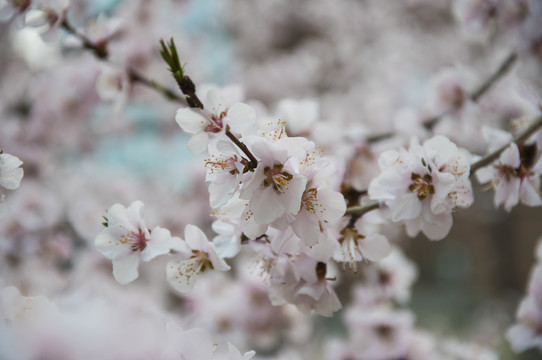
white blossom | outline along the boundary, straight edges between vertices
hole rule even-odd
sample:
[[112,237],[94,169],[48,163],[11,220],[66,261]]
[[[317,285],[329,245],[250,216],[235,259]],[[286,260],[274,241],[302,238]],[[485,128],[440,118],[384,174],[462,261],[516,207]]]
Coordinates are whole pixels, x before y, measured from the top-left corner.
[[172,287],[179,292],[183,293],[190,292],[195,285],[198,274],[208,269],[222,271],[228,271],[231,267],[217,254],[213,245],[207,238],[201,229],[194,225],[187,225],[185,228],[185,237],[186,249],[182,250],[180,254],[181,259],[167,262],[167,280]]
[[452,213],[456,208],[464,208],[469,206],[473,203],[472,186],[469,179],[470,167],[467,155],[448,139],[442,136],[437,136],[424,142],[422,147],[416,140],[412,140],[408,151],[404,148],[398,151],[390,150],[383,153],[379,159],[380,175],[372,181],[369,187],[369,195],[371,199],[380,201],[387,206],[387,210],[391,220],[395,222],[404,221],[408,235],[414,238],[421,230],[430,240],[439,240],[444,238],[450,230],[453,222]]
[[139,260],[149,261],[156,257],[167,253],[173,248],[178,248],[180,239],[171,237],[169,230],[163,228],[157,227],[152,232],[146,227],[141,214],[144,204],[140,201],[135,201],[127,208],[120,204],[116,204],[110,207],[107,211],[106,223],[107,227],[98,234],[95,240],[95,246],[104,256],[113,261],[113,274],[115,278],[119,283],[124,284],[128,283],[136,279],[139,275],[138,270]]

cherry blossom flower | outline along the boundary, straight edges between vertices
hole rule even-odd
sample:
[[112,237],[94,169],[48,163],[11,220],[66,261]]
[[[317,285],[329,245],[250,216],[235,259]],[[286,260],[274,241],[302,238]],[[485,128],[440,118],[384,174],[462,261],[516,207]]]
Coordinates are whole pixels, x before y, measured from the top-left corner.
[[460,207],[464,208],[469,206],[473,203],[472,188],[469,178],[470,167],[467,154],[459,149],[448,139],[442,136],[436,136],[424,142],[423,147],[413,138],[408,151],[404,148],[399,151],[391,150],[384,152],[379,159],[380,175],[371,182],[368,192],[371,199],[383,202],[388,208],[388,214],[394,222],[404,221],[408,235],[414,238],[421,230],[430,240],[439,240],[444,238],[450,230],[453,222],[452,215],[453,210]]
[[4,188],[12,190],[18,188],[21,180],[23,176],[23,169],[19,167],[24,163],[20,159],[15,156],[5,153],[0,152],[0,186],[3,186]]
[[[300,172],[299,167],[300,159],[294,155],[302,149],[301,144],[309,141],[305,139],[284,137],[272,143],[260,137],[252,136],[246,140],[254,154],[259,160],[257,168],[246,181],[240,192],[240,198],[248,201],[248,216],[243,219],[243,225],[249,225],[248,220],[253,217],[257,225],[267,225],[272,223],[287,214],[296,215],[300,210],[302,197],[306,187],[307,179]],[[254,233],[253,229],[247,229],[249,233]]]
[[238,190],[243,175],[248,165],[248,161],[242,157],[235,146],[231,142],[219,140],[217,143],[209,146],[209,158],[205,159],[205,165],[207,169],[206,177],[206,181],[210,183],[209,186],[210,204],[212,208],[217,208],[223,205],[232,198],[233,194]]
[[181,260],[173,260],[168,262],[167,267],[167,279],[169,284],[176,290],[182,293],[186,293],[191,291],[196,283],[197,275],[207,269],[222,271],[228,271],[231,267],[217,254],[213,245],[207,238],[201,229],[194,225],[187,225],[185,228],[185,249],[180,251]]
[[180,239],[172,237],[168,229],[157,227],[152,231],[148,230],[143,220],[141,213],[144,205],[141,201],[135,201],[127,208],[120,204],[116,204],[107,209],[106,226],[97,236],[95,240],[95,246],[104,256],[113,261],[113,274],[118,283],[125,284],[135,280],[138,276],[138,268],[139,260],[149,261],[157,256],[166,254],[171,250],[179,247]]
[[412,286],[418,275],[417,268],[413,262],[409,261],[398,247],[393,247],[391,253],[380,261],[376,262],[373,267],[366,268],[366,275],[369,281],[370,286],[374,286],[379,294],[385,298],[390,298],[395,300],[400,303],[406,303],[410,298]]
[[[20,184],[21,180],[23,176],[23,169],[19,167],[24,163],[20,159],[15,156],[6,153],[0,152],[0,186],[12,190],[18,188]],[[4,217],[6,213],[8,208],[4,201],[4,194],[0,193],[0,219]]]
[[532,155],[530,155],[531,160],[526,158],[526,152],[532,152],[533,146],[536,151],[536,144],[532,145],[523,145],[522,149],[524,153],[522,157],[521,152],[516,144],[512,143],[500,156],[498,160],[491,165],[480,169],[476,172],[477,179],[482,183],[490,183],[495,192],[494,199],[495,208],[503,204],[506,211],[509,211],[521,201],[524,204],[530,206],[538,206],[542,205],[542,200],[540,194],[540,175],[542,172],[542,157],[533,164]]
[[285,122],[290,135],[297,135],[311,131],[311,127],[313,126],[319,115],[319,103],[314,99],[303,99],[299,100],[287,99],[282,99],[278,105],[278,110],[279,118]]
[[176,121],[183,130],[189,133],[194,134],[188,144],[189,149],[195,153],[200,153],[205,151],[210,141],[214,134],[223,134],[228,126],[235,133],[241,133],[249,127],[255,122],[256,114],[254,109],[248,105],[243,103],[236,103],[229,108],[220,94],[216,90],[212,89],[207,92],[206,100],[203,100],[204,109],[182,108],[178,110],[175,117]]
[[330,187],[329,181],[336,173],[335,168],[331,162],[320,162],[320,164],[312,166],[310,173],[304,172],[308,178],[306,188],[302,196],[300,209],[293,220],[290,225],[299,237],[304,241],[307,246],[312,246],[328,238],[328,226],[332,225],[340,219],[344,214],[346,210],[346,204],[343,195]]
[[387,238],[383,235],[376,233],[374,227],[367,218],[369,216],[364,216],[355,222],[354,227],[345,229],[341,232],[342,236],[339,240],[340,248],[336,250],[333,259],[338,262],[348,265],[351,271],[357,271],[357,263],[365,259],[371,261],[377,261],[382,259],[391,253],[391,247]]
[[529,296],[522,301],[517,311],[517,319],[518,323],[509,328],[507,334],[507,338],[516,352],[521,352],[529,348],[536,347],[542,350],[542,337],[539,330],[542,328],[542,309],[540,306],[540,300]]
[[273,279],[269,291],[269,297],[274,306],[290,303],[295,305],[303,313],[309,315],[313,310],[320,315],[329,317],[341,308],[341,304],[330,282],[327,278],[327,263],[319,262],[305,255],[300,255],[293,263],[293,267],[288,266],[283,274],[282,279],[278,278]]
[[168,360],[183,359],[211,360],[214,356],[215,345],[210,334],[204,330],[196,328],[196,329],[185,330],[171,321],[166,324],[166,335],[168,339],[168,345],[164,350],[161,357]]

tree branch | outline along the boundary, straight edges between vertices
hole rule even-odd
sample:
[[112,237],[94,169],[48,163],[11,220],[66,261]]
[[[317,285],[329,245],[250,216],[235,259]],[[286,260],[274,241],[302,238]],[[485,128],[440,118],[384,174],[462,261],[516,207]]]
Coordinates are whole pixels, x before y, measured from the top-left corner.
[[[143,85],[160,93],[166,98],[170,100],[185,103],[185,99],[165,86],[153,80],[147,78],[133,69],[131,68],[127,68],[127,73],[130,80]],[[66,31],[75,36],[82,42],[84,48],[92,51],[96,57],[102,60],[109,61],[108,57],[109,55],[106,48],[106,43],[102,44],[95,44],[87,37],[76,30],[68,21],[66,17],[65,17],[61,25]]]
[[529,126],[529,127],[515,137],[513,141],[503,146],[497,150],[485,156],[481,159],[472,164],[470,170],[470,176],[473,176],[474,173],[481,168],[487,166],[491,164],[498,159],[502,152],[508,148],[512,142],[520,145],[524,142],[535,132],[542,127],[542,115],[534,120]]
[[[517,53],[512,52],[501,64],[497,70],[487,79],[470,95],[470,99],[475,102],[476,102],[500,79],[508,72],[516,61],[518,57]],[[441,114],[443,115],[433,117],[424,121],[423,125],[426,129],[431,130],[441,119],[445,114]],[[391,137],[395,134],[392,132],[372,136],[367,139],[368,142],[375,142],[383,140]]]

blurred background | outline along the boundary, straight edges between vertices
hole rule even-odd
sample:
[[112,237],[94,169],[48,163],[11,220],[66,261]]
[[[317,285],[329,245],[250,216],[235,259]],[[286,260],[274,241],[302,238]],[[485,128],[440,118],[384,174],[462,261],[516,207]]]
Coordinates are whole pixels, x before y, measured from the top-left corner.
[[[174,121],[176,110],[184,104],[169,99],[129,75],[132,69],[180,94],[159,55],[159,40],[174,37],[186,70],[197,86],[227,86],[266,116],[280,116],[280,101],[285,98],[317,102],[316,125],[298,131],[323,146],[324,152],[341,163],[344,185],[362,192],[377,173],[376,158],[382,150],[407,144],[410,137],[440,132],[478,156],[488,148],[480,132],[483,125],[512,130],[511,119],[539,114],[538,104],[542,91],[541,52],[523,30],[520,4],[510,10],[507,17],[483,18],[489,11],[465,11],[467,1],[431,0],[382,1],[372,0],[272,0],[268,1],[220,0],[134,0],[128,1],[72,0],[65,16],[77,35],[61,25],[22,26],[20,17],[8,13],[10,2],[0,3],[5,19],[0,25],[0,149],[21,158],[25,174],[19,190],[4,191],[11,213],[0,222],[0,286],[15,285],[25,294],[53,297],[70,292],[85,278],[83,274],[98,271],[111,278],[109,264],[93,247],[94,238],[101,228],[101,215],[116,201],[126,205],[139,198],[146,204],[145,214],[149,224],[162,226],[181,236],[186,223],[198,224],[212,236],[210,211],[201,158],[186,150],[188,138]],[[382,229],[419,268],[409,305],[416,314],[416,325],[431,332],[492,346],[502,359],[539,359],[541,354],[534,349],[515,356],[503,335],[514,320],[516,308],[525,293],[541,228],[542,210],[519,205],[509,213],[493,206],[493,192],[476,184],[474,206],[455,213],[453,230],[444,241],[431,242],[423,236],[407,238],[401,225]],[[436,84],[446,70],[454,74],[448,81],[462,84],[469,92],[484,82],[512,52],[519,54],[515,63],[470,110],[449,113],[431,130],[423,129],[423,121],[441,113],[430,93],[440,91]],[[336,293],[346,304],[360,275],[346,271]],[[107,48],[107,59],[101,59],[83,45],[79,34]],[[334,318],[317,320],[329,333],[341,332],[341,311]],[[141,269],[144,287],[159,269]],[[164,303],[174,310],[179,300],[170,293]],[[391,133],[395,135],[370,143],[371,137]],[[25,16],[27,23],[36,15],[29,11]]]

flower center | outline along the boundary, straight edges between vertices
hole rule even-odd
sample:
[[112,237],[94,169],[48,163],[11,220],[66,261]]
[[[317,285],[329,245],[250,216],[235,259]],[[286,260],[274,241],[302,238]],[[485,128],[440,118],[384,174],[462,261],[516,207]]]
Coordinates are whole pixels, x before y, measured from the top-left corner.
[[217,133],[221,131],[223,128],[223,119],[226,115],[226,112],[222,111],[218,116],[212,113],[208,119],[208,124],[205,126],[204,131],[213,133]]
[[146,245],[147,239],[144,232],[140,229],[138,229],[137,233],[132,231],[127,234],[120,237],[120,242],[123,244],[129,244],[132,251],[141,251],[145,249]]
[[284,189],[288,184],[293,177],[294,176],[288,173],[289,172],[282,171],[284,165],[280,164],[275,164],[272,168],[268,166],[264,168],[264,172],[265,178],[263,182],[264,187],[272,186],[275,191],[279,193],[284,193],[286,189]]
[[239,171],[235,165],[239,161],[237,156],[235,155],[231,157],[223,159],[218,159],[214,155],[210,158],[205,160],[205,165],[209,170],[212,175],[215,171],[219,171],[223,172],[227,171],[233,175],[239,174]]
[[432,176],[429,174],[427,174],[422,177],[421,175],[414,173],[411,174],[411,180],[414,182],[409,186],[409,190],[414,193],[416,193],[420,201],[422,201],[426,198],[428,194],[434,194],[435,192],[434,186],[432,184]]
[[317,198],[317,193],[318,193],[316,188],[311,188],[313,189],[306,190],[303,195],[302,201],[302,205],[309,211],[316,213],[316,209],[319,204],[318,205]]
[[212,270],[214,269],[213,265],[209,259],[208,253],[198,250],[192,250],[193,256],[192,254],[191,259],[197,259],[198,263],[202,265],[201,266],[199,272],[203,272],[204,271],[208,268]]

